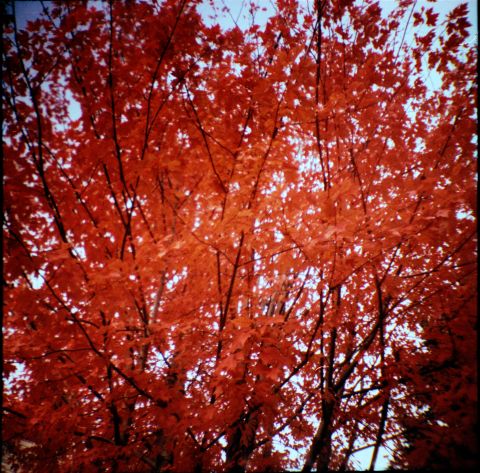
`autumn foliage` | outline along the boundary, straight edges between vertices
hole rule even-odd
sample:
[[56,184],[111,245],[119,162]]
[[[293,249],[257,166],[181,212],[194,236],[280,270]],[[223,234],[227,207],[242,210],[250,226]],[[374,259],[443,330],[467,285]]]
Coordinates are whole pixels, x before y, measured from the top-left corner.
[[434,6],[403,0],[386,16],[375,2],[278,0],[268,13],[245,1],[246,20],[236,25],[212,19],[204,13],[208,3],[197,0],[101,2],[55,2],[23,30],[5,15],[3,56],[4,286],[4,337],[3,455],[13,472],[233,472],[356,468],[354,453],[370,445],[371,468],[385,447],[395,468],[471,467],[475,465],[476,373],[476,48],[469,43],[466,5],[459,6],[441,20]]

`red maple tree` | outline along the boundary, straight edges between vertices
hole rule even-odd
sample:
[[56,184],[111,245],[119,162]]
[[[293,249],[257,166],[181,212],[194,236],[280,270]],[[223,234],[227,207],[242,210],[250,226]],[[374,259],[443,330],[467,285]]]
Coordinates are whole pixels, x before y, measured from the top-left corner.
[[377,2],[315,0],[303,7],[295,0],[278,0],[264,26],[255,21],[260,6],[249,4],[249,24],[226,27],[199,14],[199,0],[131,1],[55,2],[23,30],[5,15],[3,56],[4,286],[4,340],[3,461],[16,471],[60,472],[273,471],[300,468],[304,471],[354,468],[354,452],[373,446],[372,470],[382,448],[389,448],[393,467],[473,467],[476,451],[473,432],[476,406],[475,326],[476,306],[476,49],[468,43],[467,6],[458,6],[442,21],[434,9],[403,0],[385,17]]

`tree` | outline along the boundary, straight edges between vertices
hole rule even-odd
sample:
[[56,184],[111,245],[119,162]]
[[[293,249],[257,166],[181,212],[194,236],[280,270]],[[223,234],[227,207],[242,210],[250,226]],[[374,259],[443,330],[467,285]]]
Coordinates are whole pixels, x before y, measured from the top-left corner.
[[[472,422],[475,409],[475,311],[476,291],[475,160],[476,49],[468,44],[467,8],[459,5],[442,23],[433,9],[404,0],[385,18],[377,2],[316,1],[303,7],[293,0],[279,0],[264,26],[257,23],[258,5],[249,5],[250,24],[228,28],[199,14],[201,1],[167,0],[160,2],[125,1],[105,2],[56,2],[24,30],[11,21],[5,25],[3,58],[4,162],[4,379],[3,435],[6,460],[20,471],[218,471],[239,472],[301,468],[305,471],[354,468],[353,453],[368,446],[373,447],[372,470],[382,447],[391,448],[394,467],[420,467],[440,452],[451,467],[471,466],[475,453]],[[436,89],[427,86],[433,76],[442,82]],[[453,450],[456,445],[465,445],[463,455]]]

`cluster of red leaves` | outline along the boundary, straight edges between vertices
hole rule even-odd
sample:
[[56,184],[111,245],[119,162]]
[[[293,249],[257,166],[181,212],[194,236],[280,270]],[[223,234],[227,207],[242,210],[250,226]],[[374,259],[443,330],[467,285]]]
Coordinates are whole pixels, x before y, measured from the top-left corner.
[[[476,446],[470,441],[475,407],[475,306],[476,296],[475,157],[476,51],[466,43],[466,8],[456,8],[441,27],[432,8],[414,12],[416,2],[402,1],[387,19],[376,3],[319,2],[304,10],[294,0],[279,0],[264,27],[254,23],[257,6],[250,5],[251,24],[227,29],[202,19],[199,1],[169,0],[158,2],[58,2],[24,30],[7,23],[4,43],[4,184],[5,376],[10,376],[4,399],[3,439],[6,462],[20,471],[181,471],[261,471],[303,467],[303,471],[350,468],[355,451],[373,445],[373,466],[381,446],[392,448],[396,466],[422,467],[437,459],[454,467],[472,465]],[[403,28],[416,28],[422,32],[407,50]],[[428,74],[433,71],[443,83],[436,90],[427,88]]]

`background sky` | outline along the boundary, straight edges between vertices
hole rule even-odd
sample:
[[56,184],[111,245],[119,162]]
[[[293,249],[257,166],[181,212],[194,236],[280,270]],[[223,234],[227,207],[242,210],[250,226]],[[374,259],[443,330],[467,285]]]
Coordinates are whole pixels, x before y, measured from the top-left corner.
[[[472,42],[476,41],[478,30],[478,23],[477,14],[478,6],[476,0],[469,0],[465,1],[457,0],[438,0],[434,3],[428,0],[418,0],[415,9],[419,9],[423,6],[433,7],[439,13],[441,17],[445,16],[448,12],[456,6],[462,3],[467,3],[469,10],[469,20],[472,25]],[[15,1],[16,15],[19,28],[25,27],[28,20],[34,19],[40,16],[42,9],[42,5],[40,1]],[[232,17],[237,21],[242,21],[242,16],[248,13],[246,0],[215,0],[214,4],[220,9],[227,6],[231,14],[226,14],[223,20],[225,26],[229,27],[233,25]],[[263,24],[268,16],[268,12],[272,10],[272,0],[259,0],[259,4],[267,8],[267,12],[257,12],[257,21]],[[387,12],[392,10],[395,7],[397,0],[380,0],[380,4],[383,10]],[[198,10],[203,14],[208,16],[212,11],[208,1],[204,1]],[[313,4],[312,0],[300,0],[300,4]],[[51,2],[45,0],[44,4],[48,6]]]

